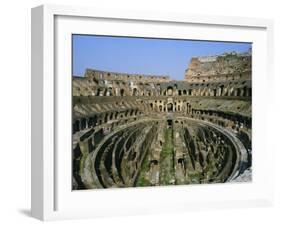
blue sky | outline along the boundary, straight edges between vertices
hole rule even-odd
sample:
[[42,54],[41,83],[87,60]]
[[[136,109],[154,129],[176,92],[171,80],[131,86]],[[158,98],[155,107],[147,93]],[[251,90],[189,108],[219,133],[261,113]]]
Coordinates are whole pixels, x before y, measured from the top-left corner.
[[251,43],[217,42],[204,41],[182,40],[160,39],[138,38],[115,37],[105,36],[83,35],[73,35],[73,75],[79,76],[83,76],[86,68],[89,68],[108,71],[140,74],[159,75],[168,75],[175,80],[183,80],[185,71],[187,68],[191,58],[195,56],[203,56],[220,54],[232,51],[241,52],[245,52],[251,47]]

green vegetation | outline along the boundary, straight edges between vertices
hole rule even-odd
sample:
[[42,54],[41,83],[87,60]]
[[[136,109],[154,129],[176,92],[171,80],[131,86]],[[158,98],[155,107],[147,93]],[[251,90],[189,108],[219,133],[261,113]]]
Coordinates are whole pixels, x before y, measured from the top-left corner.
[[160,156],[161,161],[160,176],[160,183],[161,185],[165,185],[174,184],[175,178],[174,173],[175,175],[174,168],[174,159],[173,140],[173,135],[172,128],[168,128],[165,132],[165,140]]
[[142,187],[149,186],[151,185],[149,181],[149,180],[146,179],[146,174],[149,169],[148,155],[147,153],[142,164],[141,168],[136,184],[137,187],[140,186]]
[[80,169],[79,171],[80,177],[83,173],[84,165],[89,153],[88,146],[88,140],[84,140],[86,141],[80,142],[79,146],[80,144],[80,148],[82,155],[80,161]]
[[200,183],[201,179],[203,179],[202,174],[199,172],[193,171],[188,173],[188,177],[191,183],[192,184],[196,184]]

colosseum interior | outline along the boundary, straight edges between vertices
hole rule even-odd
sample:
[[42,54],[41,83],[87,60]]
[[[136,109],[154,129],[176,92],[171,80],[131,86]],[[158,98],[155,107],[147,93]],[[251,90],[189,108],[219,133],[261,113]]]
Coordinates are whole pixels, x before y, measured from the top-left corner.
[[173,81],[167,76],[160,76],[120,73],[87,69],[83,77],[73,76],[73,157],[72,161],[73,175],[72,182],[73,190],[103,188],[154,186],[238,182],[250,182],[252,173],[251,122],[251,51],[243,53],[230,52],[222,55],[199,57],[193,57],[187,69],[183,74],[183,81]]

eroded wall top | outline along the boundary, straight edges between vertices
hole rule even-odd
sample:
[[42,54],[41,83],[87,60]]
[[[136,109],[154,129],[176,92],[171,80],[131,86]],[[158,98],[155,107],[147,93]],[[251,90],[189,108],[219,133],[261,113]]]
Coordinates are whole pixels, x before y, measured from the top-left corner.
[[108,80],[112,81],[113,80],[132,81],[151,82],[159,83],[163,82],[167,82],[171,81],[170,77],[165,75],[153,75],[133,74],[125,73],[113,72],[103,71],[99,70],[87,69],[85,73],[85,77],[91,78],[95,78],[97,80]]
[[252,58],[251,49],[244,53],[238,53],[234,52],[226,53],[221,55],[209,56],[197,57],[193,57],[190,62],[189,66],[185,73],[185,80],[191,82],[199,82],[212,80],[216,77],[225,77],[238,76],[244,79],[250,79],[251,75],[252,66],[251,59]]

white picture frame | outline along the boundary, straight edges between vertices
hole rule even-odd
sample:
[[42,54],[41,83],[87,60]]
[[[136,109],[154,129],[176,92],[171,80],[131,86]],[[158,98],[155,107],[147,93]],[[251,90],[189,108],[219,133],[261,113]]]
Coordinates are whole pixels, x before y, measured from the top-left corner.
[[[273,24],[271,20],[247,18],[174,14],[169,13],[141,12],[106,10],[66,6],[44,5],[32,9],[32,178],[32,196],[31,209],[32,216],[42,220],[49,220],[139,214],[217,208],[247,207],[271,205],[273,201],[273,179],[271,175],[273,162],[272,155],[274,150],[270,149],[266,139],[268,135],[266,121],[268,116],[265,105],[269,105],[264,94],[270,95],[270,88],[272,83],[273,53]],[[244,184],[218,184],[198,186],[173,186],[154,188],[115,189],[103,191],[99,190],[79,191],[71,191],[69,174],[71,165],[69,155],[71,144],[68,139],[71,135],[71,123],[69,119],[71,98],[70,91],[71,74],[68,67],[71,60],[71,49],[69,45],[69,33],[81,33],[112,34],[132,36],[164,37],[209,40],[240,41],[253,41],[253,149],[256,153],[253,164],[254,170],[252,183]],[[191,34],[179,31],[189,29]],[[159,28],[158,33],[154,33],[155,28]]]

